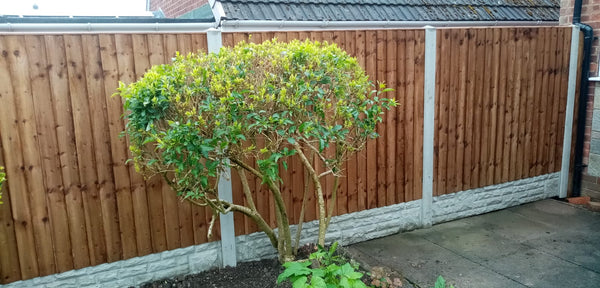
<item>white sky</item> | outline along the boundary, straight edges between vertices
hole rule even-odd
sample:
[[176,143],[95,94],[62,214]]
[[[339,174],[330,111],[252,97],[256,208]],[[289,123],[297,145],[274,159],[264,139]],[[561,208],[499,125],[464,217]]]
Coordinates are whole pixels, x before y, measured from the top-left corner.
[[[146,8],[146,0],[0,0],[0,14],[9,15],[44,15],[67,16],[132,16],[147,15]],[[38,9],[33,9],[34,5],[37,5]]]

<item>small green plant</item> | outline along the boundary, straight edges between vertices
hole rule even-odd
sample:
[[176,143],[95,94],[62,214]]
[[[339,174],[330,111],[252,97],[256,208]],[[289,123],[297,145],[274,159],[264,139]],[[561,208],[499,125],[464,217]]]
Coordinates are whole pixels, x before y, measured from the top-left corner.
[[[311,254],[308,260],[284,263],[285,270],[278,276],[277,283],[289,280],[292,284],[292,288],[335,288],[339,287],[348,288],[366,288],[367,286],[361,279],[364,274],[356,271],[358,267],[350,264],[343,257],[334,254],[338,244],[336,241],[327,251],[320,246],[318,251]],[[317,267],[311,269],[311,265]]]
[[4,167],[0,166],[0,204],[3,204],[2,200],[1,202],[2,196],[2,186],[6,179],[6,174],[4,172]]
[[[436,286],[432,288],[446,288],[446,283],[445,279],[441,276],[439,276],[436,281],[435,285]],[[452,285],[450,285],[450,288],[454,288],[454,286]]]

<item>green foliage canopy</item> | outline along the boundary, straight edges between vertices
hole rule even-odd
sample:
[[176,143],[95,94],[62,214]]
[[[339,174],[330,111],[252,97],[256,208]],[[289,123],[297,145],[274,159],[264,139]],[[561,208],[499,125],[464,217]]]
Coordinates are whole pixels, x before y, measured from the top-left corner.
[[[383,110],[395,105],[395,100],[381,97],[355,59],[334,45],[310,41],[285,43],[274,40],[260,44],[242,43],[232,48],[222,48],[218,54],[201,54],[178,55],[170,65],[154,66],[138,81],[129,85],[121,84],[118,92],[124,99],[125,117],[127,121],[126,132],[129,136],[136,167],[147,173],[162,173],[169,176],[170,183],[182,197],[201,200],[209,194],[216,195],[215,179],[230,160],[235,163],[255,161],[257,170],[261,172],[263,183],[279,183],[279,165],[287,166],[286,158],[298,152],[294,145],[301,144],[320,154],[327,168],[337,172],[349,154],[362,148],[367,139],[376,137],[375,126],[380,121]],[[335,152],[325,156],[324,150],[332,146]]]

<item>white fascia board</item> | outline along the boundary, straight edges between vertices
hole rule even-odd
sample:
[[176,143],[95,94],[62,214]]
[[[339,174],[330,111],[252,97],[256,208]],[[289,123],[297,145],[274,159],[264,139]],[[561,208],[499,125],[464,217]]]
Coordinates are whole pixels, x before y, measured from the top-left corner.
[[77,33],[147,33],[151,32],[160,33],[178,33],[201,32],[206,32],[208,29],[216,27],[216,23],[4,23],[0,25],[0,33],[4,34],[17,33],[21,34],[48,33],[58,33],[62,34]]

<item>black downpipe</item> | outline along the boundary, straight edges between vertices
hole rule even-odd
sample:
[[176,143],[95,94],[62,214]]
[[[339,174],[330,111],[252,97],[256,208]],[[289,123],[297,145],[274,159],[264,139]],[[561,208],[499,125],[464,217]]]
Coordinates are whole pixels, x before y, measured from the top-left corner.
[[576,0],[574,4],[573,24],[579,27],[584,35],[583,57],[580,84],[580,92],[578,106],[578,116],[577,120],[574,162],[574,170],[572,186],[572,197],[576,197],[581,195],[581,186],[583,170],[586,166],[583,163],[583,157],[584,139],[587,113],[588,89],[589,81],[588,81],[591,56],[591,47],[594,39],[592,27],[586,24],[581,23],[582,0]]

